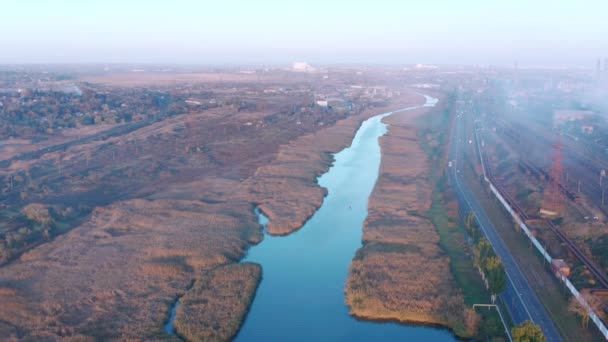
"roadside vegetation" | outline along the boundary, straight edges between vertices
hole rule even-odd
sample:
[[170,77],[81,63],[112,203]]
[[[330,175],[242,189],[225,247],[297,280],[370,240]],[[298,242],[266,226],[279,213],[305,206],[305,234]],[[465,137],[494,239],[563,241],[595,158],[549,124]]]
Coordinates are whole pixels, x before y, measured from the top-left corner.
[[495,253],[491,244],[485,237],[481,237],[481,233],[478,226],[473,213],[470,213],[466,220],[467,231],[472,239],[474,244],[473,263],[476,266],[485,282],[486,286],[492,295],[492,301],[494,302],[497,295],[503,292],[505,288],[507,279],[504,265],[500,259]]
[[545,338],[539,325],[537,325],[530,321],[526,321],[519,326],[512,328],[512,334],[513,342],[546,342],[546,338]]
[[[418,124],[422,146],[430,161],[432,171],[429,175],[434,185],[431,210],[427,213],[440,237],[440,245],[450,259],[450,269],[458,286],[464,295],[464,304],[470,308],[475,304],[488,304],[491,300],[491,294],[485,285],[485,281],[476,266],[475,255],[475,245],[481,236],[479,230],[467,230],[466,216],[462,217],[457,205],[457,201],[447,182],[447,152],[450,128],[451,112],[455,97],[451,95],[446,98],[444,106],[433,111],[423,120],[419,120]],[[495,309],[490,310],[477,310],[479,324],[474,338],[485,340],[495,338],[505,338],[504,327]]]

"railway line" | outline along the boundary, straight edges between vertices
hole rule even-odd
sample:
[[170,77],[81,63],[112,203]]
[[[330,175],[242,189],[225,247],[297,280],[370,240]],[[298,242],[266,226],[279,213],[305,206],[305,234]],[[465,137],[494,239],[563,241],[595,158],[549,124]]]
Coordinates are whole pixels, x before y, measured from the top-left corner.
[[[608,218],[608,198],[604,198],[604,206],[602,196],[608,197],[606,193],[602,194],[602,190],[599,185],[599,178],[601,170],[608,170],[608,163],[603,162],[588,146],[573,146],[581,142],[565,139],[563,144],[564,164],[568,176],[566,180],[558,180],[558,186],[561,193],[570,200],[575,201],[578,197],[578,191],[586,195],[603,214]],[[542,150],[551,150],[552,145],[547,138],[533,132],[528,128],[517,124],[516,130],[503,120],[495,119],[493,123],[501,129],[496,131],[505,135],[516,151],[520,151],[523,146],[537,146]],[[549,172],[539,166],[540,158],[535,162],[530,161],[539,155],[533,151],[527,151],[529,156],[526,160],[520,161],[520,165],[538,179],[551,180]]]
[[[484,150],[481,154],[485,161],[483,165],[488,178],[520,218],[526,221],[531,220],[536,220],[540,219],[544,221],[557,236],[566,246],[571,253],[583,264],[585,265],[603,287],[608,289],[608,278],[601,268],[590,258],[583,252],[581,248],[564,233],[555,223],[550,220],[541,218],[527,214],[523,208],[511,197],[500,182],[494,177],[492,168],[488,162]],[[522,165],[533,173],[543,177],[548,177],[545,179],[550,179],[548,173],[532,164],[526,160],[520,160],[520,165]],[[561,192],[569,199],[574,201],[577,197],[569,191],[563,184],[559,183]]]

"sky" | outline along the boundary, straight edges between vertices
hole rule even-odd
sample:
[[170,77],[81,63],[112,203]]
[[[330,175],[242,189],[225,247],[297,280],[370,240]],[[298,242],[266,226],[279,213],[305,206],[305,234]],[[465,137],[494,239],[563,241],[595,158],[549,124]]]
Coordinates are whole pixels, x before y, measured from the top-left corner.
[[608,57],[608,0],[422,0],[416,1],[362,0],[282,0],[146,0],[5,0],[0,7],[0,63],[145,63],[190,64],[272,64],[299,61],[327,64],[353,63],[388,64],[408,64],[412,63],[510,65],[517,61],[520,66],[594,66],[597,59]]

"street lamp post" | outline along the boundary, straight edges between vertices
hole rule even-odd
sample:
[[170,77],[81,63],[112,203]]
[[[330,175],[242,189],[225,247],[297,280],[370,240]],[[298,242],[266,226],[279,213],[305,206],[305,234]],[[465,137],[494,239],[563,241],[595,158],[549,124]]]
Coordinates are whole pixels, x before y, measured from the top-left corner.
[[489,309],[492,307],[496,308],[497,311],[500,317],[502,323],[505,329],[505,331],[510,342],[512,342],[512,338],[508,328],[503,317],[501,312],[499,308],[496,304],[473,304],[472,308],[481,307],[486,307]]

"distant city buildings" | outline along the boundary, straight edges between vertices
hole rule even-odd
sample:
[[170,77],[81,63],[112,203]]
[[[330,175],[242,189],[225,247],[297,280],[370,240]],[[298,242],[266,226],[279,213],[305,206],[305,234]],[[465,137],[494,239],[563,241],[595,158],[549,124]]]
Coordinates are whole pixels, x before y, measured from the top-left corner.
[[313,72],[316,70],[312,66],[305,62],[294,62],[292,66],[292,71],[297,72]]
[[567,122],[579,120],[582,120],[594,114],[592,111],[578,110],[555,110],[553,116],[553,121],[554,125],[561,125]]
[[435,65],[419,64],[417,64],[413,67],[406,67],[402,69],[405,71],[411,71],[415,70],[422,71],[435,70],[439,69],[439,67]]
[[419,83],[417,84],[413,84],[412,87],[422,89],[439,89],[440,87],[440,85],[439,84],[431,83]]

